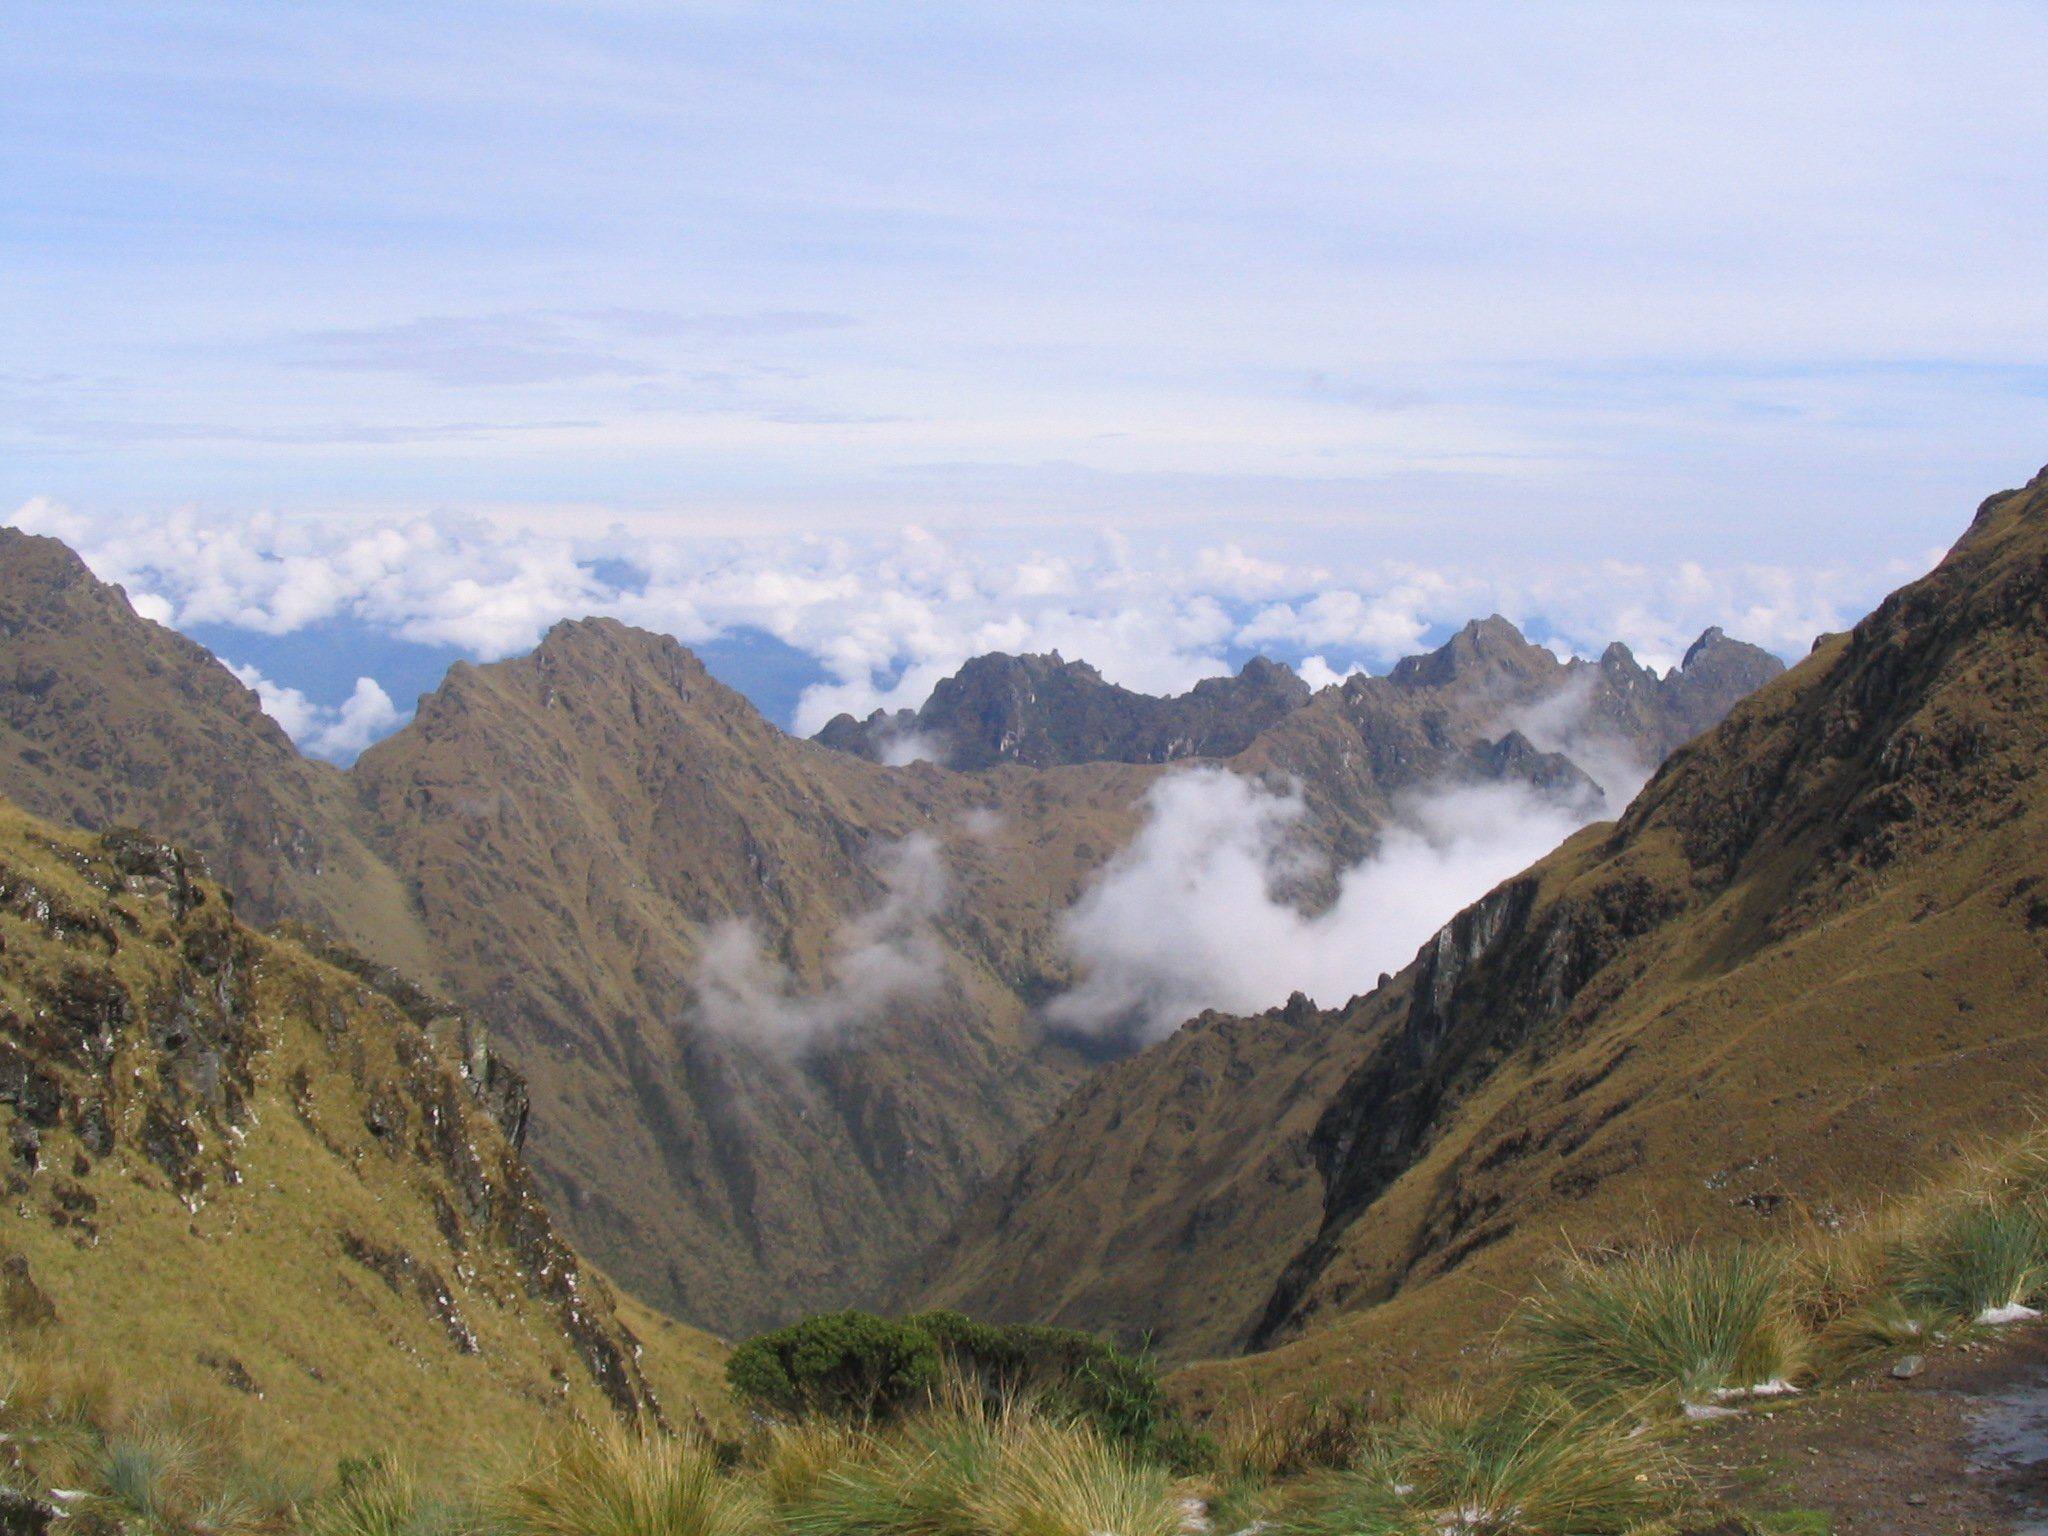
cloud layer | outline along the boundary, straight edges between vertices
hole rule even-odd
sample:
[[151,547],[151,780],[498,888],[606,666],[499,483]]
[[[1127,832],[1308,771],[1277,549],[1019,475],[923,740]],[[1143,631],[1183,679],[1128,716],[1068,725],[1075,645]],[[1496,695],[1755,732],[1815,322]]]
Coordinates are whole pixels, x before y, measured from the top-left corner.
[[815,658],[830,680],[810,688],[790,722],[807,735],[837,712],[914,706],[967,657],[989,651],[1054,650],[1095,663],[1110,680],[1148,692],[1180,691],[1260,650],[1298,664],[1318,683],[1361,665],[1379,669],[1475,616],[1499,610],[1560,651],[1592,654],[1619,637],[1650,664],[1669,666],[1709,623],[1797,659],[1820,631],[1841,628],[1936,557],[1784,567],[1759,563],[1647,565],[1558,553],[1546,563],[1480,561],[1458,568],[1364,558],[1340,545],[1248,555],[1239,545],[1164,541],[942,538],[914,528],[884,538],[686,538],[622,529],[581,537],[452,515],[360,520],[174,515],[143,525],[35,499],[14,511],[11,522],[69,540],[103,578],[122,582],[141,611],[175,625],[232,624],[259,640],[341,617],[417,641],[453,645],[485,660],[527,649],[555,619],[601,612],[694,642],[744,627],[764,631]]

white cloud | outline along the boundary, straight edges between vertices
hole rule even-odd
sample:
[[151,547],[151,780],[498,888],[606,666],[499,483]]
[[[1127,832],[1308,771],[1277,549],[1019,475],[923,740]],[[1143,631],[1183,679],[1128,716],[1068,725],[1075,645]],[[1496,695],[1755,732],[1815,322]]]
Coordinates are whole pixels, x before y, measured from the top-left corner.
[[1332,666],[1323,655],[1311,655],[1304,658],[1295,668],[1296,672],[1311,689],[1317,691],[1341,682],[1347,677],[1360,674],[1364,669],[1356,664],[1341,672]]
[[274,682],[251,665],[230,665],[230,669],[244,685],[256,692],[264,710],[305,753],[341,763],[350,762],[372,743],[398,727],[408,716],[397,709],[385,689],[371,677],[359,676],[349,697],[337,706],[318,705],[300,690]]
[[[1363,665],[1376,671],[1474,616],[1499,610],[1560,651],[1592,654],[1619,638],[1649,664],[1669,666],[1710,623],[1797,659],[1821,630],[1841,628],[1936,557],[1795,567],[1760,564],[1649,563],[1571,557],[1475,563],[1459,570],[1340,558],[1331,548],[1290,560],[1280,548],[1254,559],[1230,545],[1038,540],[1020,546],[1014,533],[944,540],[916,529],[886,537],[684,537],[616,528],[583,535],[443,514],[389,520],[178,514],[151,521],[81,513],[43,498],[19,507],[11,521],[67,539],[103,578],[124,582],[139,608],[174,624],[224,623],[271,635],[340,617],[411,639],[450,644],[486,660],[527,649],[555,619],[603,613],[693,642],[744,626],[766,631],[816,659],[829,678],[805,696],[793,725],[807,735],[837,713],[914,707],[967,658],[989,651],[1053,651],[1093,663],[1109,680],[1150,693],[1179,692],[1257,649],[1306,667],[1313,656],[1335,677]],[[636,574],[624,591],[596,574],[603,560],[624,561]]]
[[1297,988],[1330,1007],[1371,989],[1382,972],[1398,971],[1451,915],[1548,852],[1595,813],[1595,807],[1544,796],[1521,784],[1439,786],[1403,800],[1373,855],[1341,873],[1335,902],[1323,911],[1305,914],[1286,894],[1310,867],[1300,837],[1307,812],[1303,800],[1211,767],[1169,775],[1153,786],[1147,822],[1135,840],[1112,860],[1063,921],[1062,935],[1080,970],[1081,980],[1047,1008],[1052,1021],[1080,1031],[1158,1039],[1204,1008],[1246,1013],[1279,1003]]
[[878,852],[875,863],[885,889],[881,900],[838,933],[822,985],[808,988],[784,964],[764,953],[752,924],[737,919],[719,924],[710,931],[694,977],[696,1017],[707,1027],[780,1051],[799,1051],[832,1035],[884,1019],[891,1010],[930,996],[944,984],[944,954],[930,926],[947,901],[950,882],[938,841],[927,834],[915,834]]

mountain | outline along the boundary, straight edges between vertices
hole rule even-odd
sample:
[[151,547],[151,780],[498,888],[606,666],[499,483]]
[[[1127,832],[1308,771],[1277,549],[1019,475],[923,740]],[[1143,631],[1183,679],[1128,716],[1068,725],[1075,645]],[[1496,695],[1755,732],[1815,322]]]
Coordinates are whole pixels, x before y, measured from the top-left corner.
[[289,916],[312,920],[428,982],[436,979],[431,952],[412,920],[408,899],[379,855],[365,846],[353,823],[354,796],[338,769],[300,756],[249,689],[202,647],[135,614],[121,589],[99,582],[74,552],[57,540],[0,527],[0,791],[31,812],[64,825],[96,829],[121,824],[163,831],[205,853],[215,873],[236,892],[245,912],[261,923]]
[[1310,689],[1291,669],[1262,657],[1249,660],[1236,676],[1204,679],[1186,694],[1157,698],[1110,684],[1086,662],[1067,662],[1056,653],[1013,656],[995,652],[972,659],[938,685],[918,710],[876,711],[863,721],[845,713],[835,718],[814,738],[825,745],[879,762],[906,761],[918,755],[965,771],[1007,762],[1039,767],[1097,761],[1158,764],[1193,757],[1229,757],[1246,748],[1260,732],[1309,700]]
[[1094,1081],[992,1182],[928,1263],[924,1297],[995,1316],[1025,1316],[1154,1337],[1178,1360],[1262,1349],[1247,1366],[1191,1371],[1190,1385],[1220,1389],[1248,1369],[1276,1382],[1389,1380],[1422,1359],[1462,1362],[1561,1239],[1585,1250],[1665,1232],[1735,1233],[1843,1211],[1914,1179],[1923,1153],[2015,1126],[2048,1084],[2041,997],[2048,978],[2048,599],[2048,471],[2024,489],[1990,498],[1946,561],[1673,755],[1618,822],[1593,826],[1450,921],[1399,975],[1337,1009],[1302,1000],[1253,1019],[1206,1016]]
[[[1021,994],[1055,984],[1049,918],[1076,895],[1091,864],[1130,833],[1142,784],[1132,769],[1088,768],[1049,784],[1026,772],[990,779],[883,769],[781,734],[673,641],[604,620],[558,624],[532,655],[483,667],[457,666],[408,728],[365,753],[353,772],[377,840],[410,890],[453,985],[514,1042],[535,1086],[534,1152],[580,1238],[606,1265],[683,1315],[737,1328],[888,1291],[898,1265],[1075,1083],[1084,1063],[1044,1038]],[[868,998],[829,983],[844,936],[895,901],[905,921],[875,952],[916,973]],[[722,1029],[700,997],[705,950],[722,923],[750,924],[736,981],[753,1016]],[[848,1017],[809,1025],[805,1000],[841,997]],[[891,856],[922,848],[925,866],[906,873]]]
[[[1143,825],[1158,762],[891,768],[780,733],[672,640],[601,619],[560,623],[529,656],[453,669],[405,727],[344,771],[300,759],[226,668],[134,610],[57,542],[0,531],[0,792],[73,827],[145,826],[197,848],[257,921],[302,920],[458,1004],[492,1031],[531,1080],[530,1166],[575,1244],[632,1292],[701,1325],[736,1333],[823,1307],[886,1300],[979,1188],[1095,1069],[1106,1046],[1048,1029],[1039,1006],[1076,979],[1058,926],[1091,878]],[[1297,679],[1263,663],[1191,693],[1222,732],[1230,698],[1292,704],[1225,764],[1237,772],[1305,782],[1322,847],[1351,859],[1369,850],[1403,794],[1441,777],[1514,778],[1583,799],[1594,755],[1541,711],[1572,721],[1594,664],[1561,662],[1496,619],[1455,638],[1401,681],[1357,680],[1303,702]],[[1656,702],[1672,684],[1639,670],[1639,698]]]
[[691,1394],[714,1384],[715,1346],[667,1324],[636,1338],[607,1284],[558,1237],[518,1150],[526,1092],[477,1027],[328,942],[319,952],[236,922],[229,898],[177,847],[124,831],[93,837],[61,832],[0,803],[0,1108],[11,1219],[0,1245],[8,1330],[55,1333],[73,1354],[115,1366],[134,1389],[200,1384],[263,1409],[307,1451],[388,1443],[398,1419],[415,1454],[453,1459],[483,1442],[532,1434],[553,1407],[631,1415],[660,1411],[650,1375]]
[[1186,694],[1157,698],[1107,683],[1093,667],[1052,655],[983,654],[940,682],[919,709],[836,717],[814,738],[825,745],[881,762],[922,756],[965,771],[1011,761],[1042,767],[1093,761],[1165,763],[1187,758],[1236,758],[1283,724],[1314,735],[1314,727],[1290,718],[1304,709],[1319,722],[1338,715],[1367,744],[1375,773],[1391,788],[1402,787],[1420,757],[1438,758],[1453,741],[1459,750],[1492,745],[1504,721],[1525,712],[1532,735],[1604,740],[1629,746],[1645,769],[1722,717],[1733,704],[1784,669],[1777,657],[1711,627],[1689,649],[1680,667],[1661,677],[1639,665],[1625,646],[1612,644],[1597,663],[1560,660],[1498,615],[1467,625],[1435,651],[1399,661],[1384,679],[1358,675],[1315,696],[1293,670],[1263,657],[1251,659],[1236,676],[1204,679]]

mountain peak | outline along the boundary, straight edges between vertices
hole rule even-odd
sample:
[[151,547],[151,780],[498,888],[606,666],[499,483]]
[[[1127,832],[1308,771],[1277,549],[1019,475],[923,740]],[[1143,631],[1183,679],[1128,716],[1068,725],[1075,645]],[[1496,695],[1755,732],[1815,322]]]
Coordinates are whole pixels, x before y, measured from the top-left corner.
[[1554,669],[1559,663],[1545,648],[1532,644],[1513,622],[1497,614],[1469,622],[1441,646],[1423,655],[1404,658],[1388,674],[1389,680],[1402,688],[1432,688],[1445,686],[1482,670],[1522,673]]
[[1727,642],[1727,636],[1720,626],[1709,626],[1693,643],[1684,654],[1680,664],[1680,670],[1690,668],[1697,658]]

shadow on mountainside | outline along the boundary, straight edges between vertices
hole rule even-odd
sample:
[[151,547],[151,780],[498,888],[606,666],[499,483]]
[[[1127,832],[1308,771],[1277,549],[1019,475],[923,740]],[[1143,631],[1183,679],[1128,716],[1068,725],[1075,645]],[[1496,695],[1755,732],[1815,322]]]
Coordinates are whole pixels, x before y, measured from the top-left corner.
[[2048,1329],[2033,1328],[1984,1343],[1930,1354],[1918,1374],[1899,1380],[1891,1357],[1852,1387],[1699,1429],[1696,1466],[1719,1498],[1751,1516],[1761,1529],[1790,1536],[1818,1536],[1825,1531],[1893,1536],[1947,1533],[1951,1536],[2028,1536],[2048,1532]]

